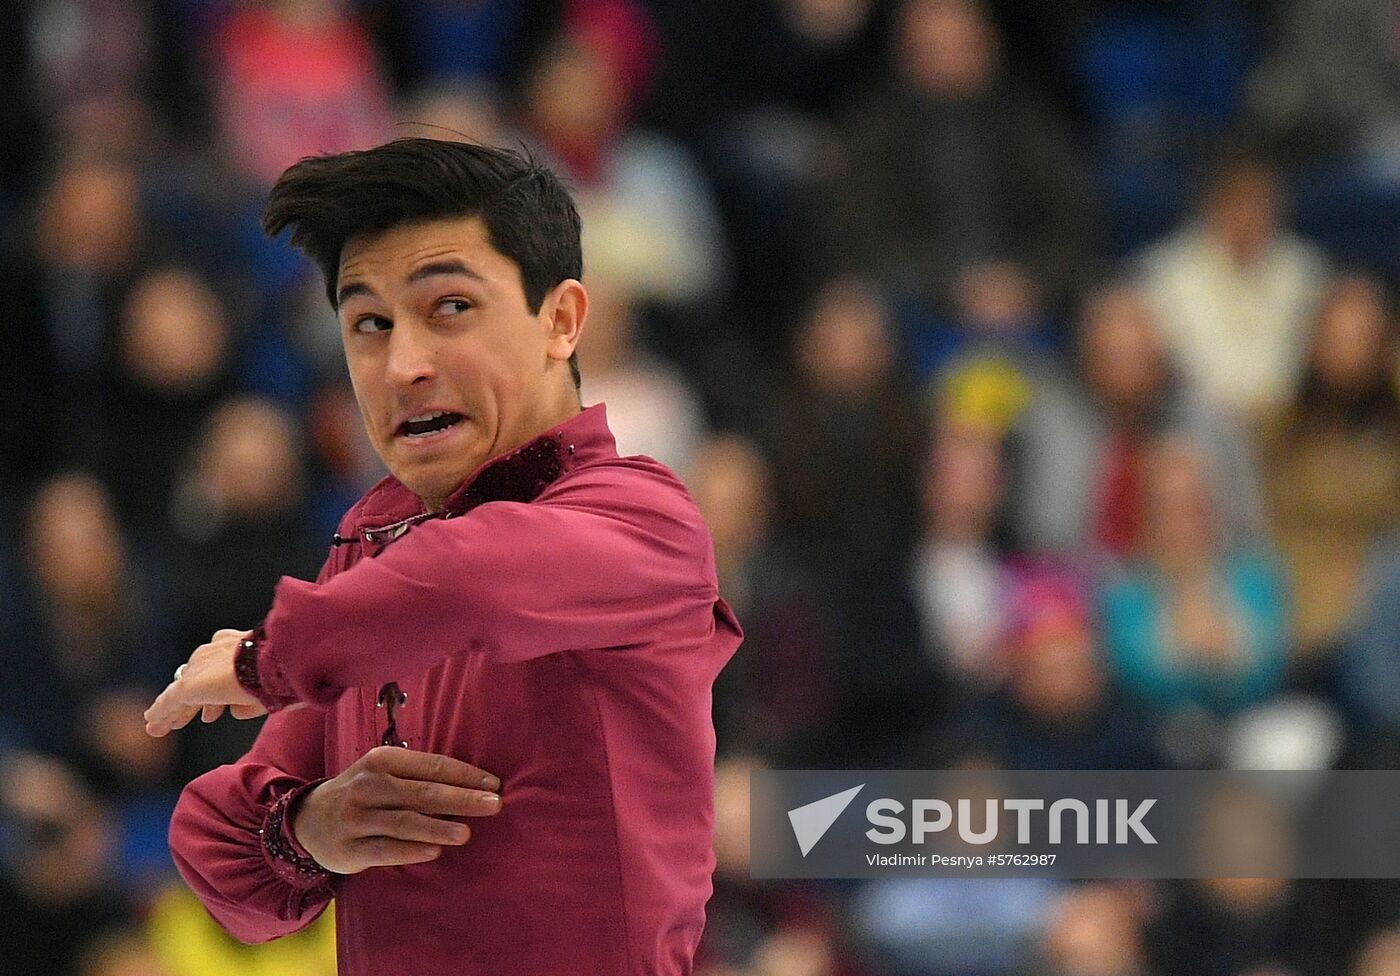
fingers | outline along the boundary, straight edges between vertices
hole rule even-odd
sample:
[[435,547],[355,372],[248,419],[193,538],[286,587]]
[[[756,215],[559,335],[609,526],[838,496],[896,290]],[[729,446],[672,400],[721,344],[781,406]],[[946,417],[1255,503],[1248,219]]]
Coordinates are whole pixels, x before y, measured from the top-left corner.
[[372,837],[384,837],[439,846],[461,846],[471,838],[471,830],[466,824],[433,818],[411,810],[376,810],[368,813],[357,820],[356,827],[364,830],[366,835]]
[[368,866],[384,866],[423,863],[434,860],[442,853],[442,847],[383,836],[362,837],[352,845],[355,854],[366,861]]
[[445,755],[421,752],[395,747],[378,747],[366,754],[365,761],[370,768],[404,779],[419,780],[459,787],[492,791],[499,790],[501,785],[499,778],[469,764]]
[[375,806],[411,810],[435,816],[491,816],[501,811],[501,797],[494,793],[417,780],[408,780],[391,777],[385,781],[382,800]]
[[234,629],[223,628],[215,632],[211,639],[210,644],[223,637],[236,637],[240,640],[251,633],[251,631]]
[[158,709],[154,705],[146,714],[146,730],[149,735],[159,738],[184,727],[201,711],[200,706],[166,705]]
[[188,705],[183,702],[177,689],[180,682],[172,682],[157,698],[144,714],[147,733],[154,737],[162,737],[170,732],[185,727],[200,711],[200,707]]
[[266,709],[261,705],[206,705],[201,708],[201,722],[210,723],[214,722],[223,715],[226,709],[233,718],[243,720],[255,718],[266,714]]

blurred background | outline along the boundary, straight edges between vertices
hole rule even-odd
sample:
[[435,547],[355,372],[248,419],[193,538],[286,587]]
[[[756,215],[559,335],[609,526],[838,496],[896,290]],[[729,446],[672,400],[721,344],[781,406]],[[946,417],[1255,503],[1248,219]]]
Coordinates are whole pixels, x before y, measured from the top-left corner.
[[1400,882],[1071,883],[1042,880],[760,884],[747,879],[747,772],[754,767],[1390,768],[1400,752],[1400,376],[1393,295],[1400,276],[1400,3],[1360,0],[0,0],[0,457],[0,971],[65,976],[176,976],[334,973],[329,918],[299,937],[252,949],[223,936],[172,872],[164,832],[181,784],[247,748],[257,724],[225,721],[158,741],[145,737],[139,714],[177,665],[216,628],[254,626],[280,574],[314,576],[339,515],[382,471],[362,435],[332,316],[310,265],[256,229],[266,189],[298,157],[421,134],[531,147],[569,179],[582,209],[592,313],[581,349],[585,403],[606,401],[623,452],[653,454],[683,475],[712,524],[722,584],[750,636],[716,688],[718,871],[698,973],[707,976],[1388,976],[1400,975]]

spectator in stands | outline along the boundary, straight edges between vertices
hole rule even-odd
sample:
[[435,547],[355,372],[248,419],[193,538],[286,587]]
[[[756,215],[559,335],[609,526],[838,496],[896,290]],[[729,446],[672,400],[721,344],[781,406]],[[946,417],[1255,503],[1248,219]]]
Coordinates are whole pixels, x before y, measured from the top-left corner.
[[1331,934],[1311,921],[1323,916],[1327,907],[1318,885],[1277,878],[1227,878],[1189,882],[1168,888],[1164,909],[1148,928],[1148,946],[1152,972],[1200,976],[1325,976],[1342,971],[1340,954]]
[[714,183],[734,257],[735,300],[751,317],[742,324],[754,345],[766,351],[784,349],[792,321],[784,312],[812,288],[819,273],[813,253],[814,218],[830,202],[817,196],[827,143],[827,124],[835,106],[860,89],[879,68],[885,5],[871,0],[710,0],[703,4],[653,4],[665,53],[646,119],[692,148]]
[[[284,575],[314,580],[330,540],[313,537],[308,530],[306,474],[292,416],[268,401],[244,396],[224,403],[211,414],[202,430],[198,445],[176,493],[173,515],[176,561],[187,602],[179,647],[198,646],[218,629],[247,621],[251,629],[271,602],[276,582]],[[190,737],[188,761],[199,773],[240,756],[256,736],[258,721],[199,726]]]
[[1291,572],[1299,648],[1307,653],[1332,651],[1351,621],[1372,547],[1382,535],[1400,527],[1400,403],[1392,373],[1395,351],[1393,314],[1381,284],[1373,279],[1356,275],[1334,281],[1315,318],[1302,377],[1290,404],[1271,419],[1263,434],[1261,455],[1275,535]]
[[134,96],[145,94],[156,73],[156,32],[150,5],[132,0],[37,0],[31,13],[33,34],[46,42],[35,46],[29,87],[46,114],[57,117],[66,109],[89,97]]
[[1357,955],[1352,967],[1348,972],[1353,976],[1400,976],[1400,932],[1393,927],[1386,927],[1378,930],[1370,937]]
[[1010,624],[1003,645],[997,648],[1007,677],[1004,685],[977,697],[960,724],[960,741],[993,757],[1003,767],[1019,769],[1150,769],[1161,765],[1152,743],[1156,730],[1152,709],[1125,696],[1113,683],[1094,632],[1089,586],[1075,574],[1060,567],[1022,567],[1008,596]]
[[1286,6],[1253,80],[1245,117],[1291,165],[1301,225],[1341,260],[1374,267],[1392,278],[1400,274],[1400,140],[1400,50],[1395,38],[1400,29],[1400,15],[1388,0],[1299,0]]
[[818,588],[795,560],[774,546],[772,521],[776,504],[769,465],[751,442],[738,435],[719,435],[702,443],[686,481],[709,527],[713,541],[721,594],[754,624],[747,629],[744,647],[723,671],[715,684],[715,722],[721,750],[753,752],[778,765],[807,754],[807,740],[830,720],[835,703],[831,614]]
[[1065,891],[1057,900],[1039,952],[1042,962],[1036,972],[1048,976],[1145,976],[1149,974],[1144,943],[1144,907],[1140,893],[1123,886],[1106,883],[1091,883]]
[[1008,78],[996,30],[979,0],[903,0],[896,11],[891,75],[847,106],[840,134],[843,151],[823,202],[832,213],[831,243],[840,266],[876,275],[882,283],[939,311],[949,307],[957,279],[968,269],[991,262],[1014,268],[1055,299],[1063,298],[1085,271],[1094,221],[1087,182],[1053,114]]
[[125,521],[146,531],[166,524],[178,466],[194,446],[196,433],[229,385],[228,353],[231,329],[226,308],[204,280],[190,270],[168,267],[146,273],[136,283],[123,302],[110,400],[111,438],[104,455],[104,465]]
[[1205,183],[1196,217],[1142,254],[1139,261],[1144,284],[1171,353],[1193,383],[1214,402],[1249,422],[1285,402],[1301,368],[1307,320],[1313,315],[1325,282],[1325,259],[1315,247],[1286,228],[1284,188],[1275,166],[1253,152],[1231,149],[1218,159]]
[[714,544],[717,570],[721,591],[733,607],[750,607],[765,581],[764,563],[771,542],[773,510],[777,500],[772,495],[772,474],[766,460],[753,443],[740,435],[718,434],[707,439],[701,444],[687,483],[709,525]]
[[371,38],[350,14],[345,0],[272,0],[266,3],[242,2],[212,39],[220,132],[238,175],[253,186],[268,186],[292,163],[305,155],[367,148],[391,137],[390,94]]
[[329,537],[337,528],[344,512],[386,473],[382,460],[375,454],[364,430],[362,416],[348,380],[339,379],[324,384],[316,393],[308,410],[307,433],[314,450],[314,470],[310,487],[312,494],[310,502],[315,525],[319,527],[322,537]]
[[1193,705],[1224,712],[1265,699],[1279,690],[1289,651],[1288,607],[1280,568],[1266,555],[1224,542],[1219,533],[1212,472],[1205,454],[1188,441],[1178,438],[1155,443],[1144,461],[1145,504],[1139,562],[1120,579],[1109,582],[1100,596],[1107,649],[1122,681],[1130,690],[1169,710]]
[[1249,108],[1254,119],[1283,150],[1296,158],[1313,159],[1344,155],[1393,154],[1400,129],[1400,47],[1394,38],[1400,27],[1400,15],[1387,0],[1298,0],[1288,5],[1277,32],[1275,45],[1260,65],[1251,85]]
[[7,392],[0,405],[0,469],[11,484],[25,486],[63,464],[95,456],[110,417],[103,408],[102,381],[120,298],[143,253],[145,234],[138,199],[136,173],[117,163],[69,161],[60,162],[37,203],[32,238],[19,243],[0,288],[8,308],[23,309],[25,314],[7,316],[0,337],[26,354],[8,358],[0,368],[0,382]]
[[794,341],[795,373],[775,413],[773,436],[776,492],[785,502],[776,512],[781,539],[808,552],[830,554],[845,552],[850,545],[869,553],[894,534],[901,540],[895,552],[908,550],[911,517],[917,511],[915,493],[919,434],[904,378],[897,366],[889,312],[882,295],[862,279],[843,277],[830,280],[819,292]]
[[820,581],[823,602],[832,607],[831,638],[838,664],[834,682],[833,721],[825,728],[828,761],[879,764],[895,761],[884,749],[906,754],[928,711],[937,708],[933,666],[919,649],[917,615],[906,575],[918,527],[917,481],[924,436],[895,355],[887,309],[880,294],[859,278],[835,278],[819,292],[794,339],[795,372],[779,399],[769,432],[774,471],[776,541],[810,579]]
[[999,682],[1004,664],[1000,651],[1010,625],[1011,570],[1004,547],[1001,520],[1006,491],[1006,473],[1000,436],[979,425],[944,420],[935,432],[922,472],[923,532],[913,562],[911,580],[920,615],[924,647],[945,675],[973,690],[986,690]]
[[190,43],[178,8],[189,5],[183,0],[39,0],[16,5],[25,11],[7,20],[28,43],[25,77],[14,86],[25,94],[30,106],[53,126],[59,147],[65,154],[80,146],[117,148],[138,153],[148,153],[155,145],[141,146],[140,138],[169,125],[202,138],[206,111],[203,79],[197,75],[197,46]]
[[583,377],[582,395],[586,404],[606,403],[610,426],[623,455],[639,454],[652,457],[671,467],[683,480],[705,430],[700,402],[681,375],[638,345],[637,310],[625,283],[596,272],[587,276],[590,299],[588,329],[577,351]]
[[969,374],[977,374],[993,368],[1011,375],[1020,386],[1027,387],[1058,351],[1058,336],[1048,310],[1043,285],[1024,267],[1014,262],[993,260],[971,264],[959,271],[953,283],[947,315],[929,317],[910,312],[905,325],[919,376],[938,375],[943,382],[960,382]]
[[1255,539],[1264,527],[1262,497],[1247,440],[1228,417],[1204,402],[1173,366],[1154,315],[1140,288],[1124,281],[1111,281],[1087,293],[1080,308],[1074,370],[1061,376],[1047,375],[1037,387],[1016,431],[1017,483],[1013,499],[1014,522],[1022,544],[1033,551],[1080,552],[1090,548],[1121,557],[1132,556],[1146,519],[1145,459],[1151,440],[1166,434],[1181,434],[1203,449],[1218,477],[1212,484],[1216,529],[1231,547]]
[[134,908],[113,885],[113,838],[106,811],[70,768],[57,761],[36,755],[12,753],[4,757],[0,775],[0,809],[8,828],[0,891],[7,908],[0,916],[0,955],[9,971],[17,973],[50,973],[60,976],[74,974],[85,949],[110,928],[128,928],[134,920]]
[[[143,573],[117,522],[110,496],[96,479],[86,474],[69,474],[46,481],[33,498],[28,523],[27,551],[31,592],[32,629],[23,644],[9,648],[4,672],[5,717],[28,747],[58,753],[87,767],[105,786],[121,792],[168,784],[173,773],[170,748],[125,733],[141,724],[143,701],[163,687],[180,654],[167,629],[169,610],[147,574]],[[35,688],[46,688],[41,705],[33,699]]]
[[722,225],[704,177],[680,145],[631,124],[656,63],[655,27],[637,0],[594,0],[571,5],[562,29],[531,71],[522,91],[521,120],[529,136],[538,142],[558,171],[571,177],[583,222],[585,266],[619,282],[642,302],[686,310],[721,295],[727,261]]
[[39,295],[63,371],[71,379],[90,380],[99,365],[108,333],[106,320],[120,287],[136,266],[145,246],[135,173],[115,163],[74,162],[59,169],[39,205],[35,254],[39,264]]

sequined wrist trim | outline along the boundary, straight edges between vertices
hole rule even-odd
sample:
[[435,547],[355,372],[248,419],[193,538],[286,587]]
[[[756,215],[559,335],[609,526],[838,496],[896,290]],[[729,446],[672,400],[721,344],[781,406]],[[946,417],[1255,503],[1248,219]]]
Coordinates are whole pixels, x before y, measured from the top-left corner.
[[306,889],[328,886],[331,880],[331,874],[301,849],[292,836],[288,816],[291,805],[311,786],[320,784],[308,784],[308,786],[289,791],[277,799],[269,810],[259,831],[266,859],[280,879],[299,888]]
[[260,669],[264,664],[261,653],[266,637],[263,627],[259,626],[251,635],[241,641],[235,654],[234,667],[236,677],[241,686],[255,696],[270,712],[274,712],[294,702],[294,698],[276,694],[266,687]]

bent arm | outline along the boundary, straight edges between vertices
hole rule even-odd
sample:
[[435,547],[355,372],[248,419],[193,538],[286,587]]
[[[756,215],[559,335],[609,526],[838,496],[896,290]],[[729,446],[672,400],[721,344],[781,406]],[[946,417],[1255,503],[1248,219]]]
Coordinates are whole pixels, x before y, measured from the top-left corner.
[[317,918],[332,898],[329,875],[306,856],[292,838],[286,816],[291,803],[323,777],[324,711],[309,708],[281,712],[268,718],[251,751],[236,763],[219,767],[195,779],[183,791],[171,820],[168,843],[177,869],[214,918],[237,939],[250,943],[264,942],[300,930]]
[[679,490],[649,490],[594,482],[570,487],[532,503],[496,502],[485,504],[458,518],[421,524],[380,554],[320,585],[284,578],[264,627],[256,665],[263,698],[273,707],[297,700],[328,704],[348,687],[371,687],[428,669],[451,654],[483,654],[498,662],[514,662],[562,651],[620,648],[664,638],[685,624],[699,601],[709,607],[717,598],[708,535],[690,500]]

